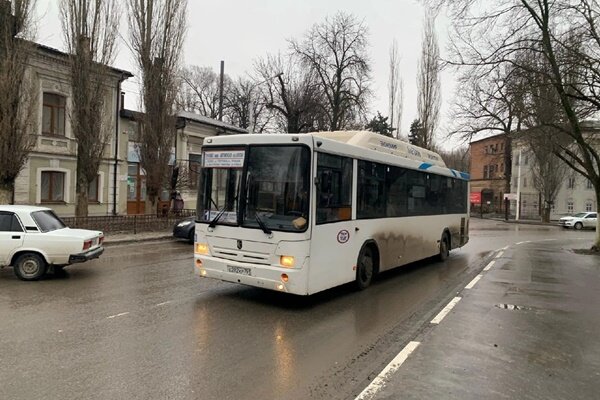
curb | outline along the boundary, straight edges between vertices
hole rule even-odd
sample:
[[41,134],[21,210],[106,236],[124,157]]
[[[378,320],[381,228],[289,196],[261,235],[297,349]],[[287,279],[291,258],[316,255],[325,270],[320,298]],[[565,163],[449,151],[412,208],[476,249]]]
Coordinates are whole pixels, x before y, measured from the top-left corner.
[[131,238],[123,239],[119,240],[119,239],[114,240],[109,239],[105,240],[104,245],[106,247],[129,244],[134,243],[144,242],[157,241],[173,241],[178,240],[171,234],[165,235],[150,237],[140,238]]

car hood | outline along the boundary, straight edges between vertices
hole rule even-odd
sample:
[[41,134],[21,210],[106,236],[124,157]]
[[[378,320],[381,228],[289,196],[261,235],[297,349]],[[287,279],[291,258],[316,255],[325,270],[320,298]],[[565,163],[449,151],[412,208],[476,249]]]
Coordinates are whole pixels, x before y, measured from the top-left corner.
[[566,221],[575,219],[575,217],[563,217],[558,220],[560,221]]

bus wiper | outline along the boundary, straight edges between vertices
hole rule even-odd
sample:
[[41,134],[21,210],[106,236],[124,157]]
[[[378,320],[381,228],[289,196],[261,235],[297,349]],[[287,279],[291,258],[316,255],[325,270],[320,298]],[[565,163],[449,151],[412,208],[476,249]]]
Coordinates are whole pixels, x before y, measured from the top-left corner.
[[259,226],[263,231],[265,234],[270,235],[272,234],[272,232],[264,223],[260,218],[257,212],[255,212],[255,218]]
[[227,206],[223,206],[223,207],[213,219],[210,223],[209,226],[211,228],[215,228],[218,221],[222,216],[225,213],[226,207]]

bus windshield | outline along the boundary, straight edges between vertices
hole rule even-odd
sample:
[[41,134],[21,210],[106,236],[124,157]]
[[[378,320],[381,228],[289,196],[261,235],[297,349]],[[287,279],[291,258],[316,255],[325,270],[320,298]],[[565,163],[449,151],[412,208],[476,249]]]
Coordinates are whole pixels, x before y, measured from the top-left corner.
[[298,145],[290,146],[254,145],[244,149],[212,149],[204,151],[204,159],[198,198],[198,221],[216,224],[233,225],[266,230],[299,232],[307,230],[309,210],[310,152],[307,147]]

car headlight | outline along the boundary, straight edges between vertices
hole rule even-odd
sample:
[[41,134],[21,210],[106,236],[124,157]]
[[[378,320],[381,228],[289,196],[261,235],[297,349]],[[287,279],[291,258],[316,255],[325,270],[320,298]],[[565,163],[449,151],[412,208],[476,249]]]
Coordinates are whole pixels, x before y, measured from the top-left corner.
[[189,225],[192,224],[192,221],[183,221],[177,224],[178,227],[184,227]]

